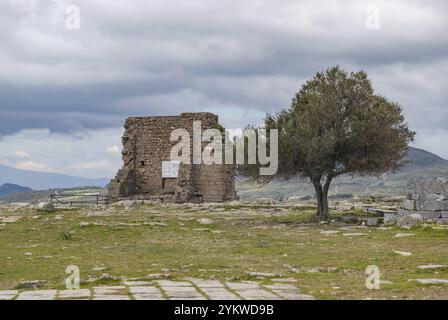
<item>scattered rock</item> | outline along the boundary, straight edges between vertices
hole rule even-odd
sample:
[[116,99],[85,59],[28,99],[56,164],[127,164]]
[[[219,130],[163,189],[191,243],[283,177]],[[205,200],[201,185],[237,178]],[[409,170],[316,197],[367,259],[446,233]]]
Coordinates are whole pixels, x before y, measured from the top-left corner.
[[122,206],[127,210],[131,208],[133,208],[143,203],[141,202],[143,201],[131,200],[123,200],[113,203],[114,206]]
[[48,202],[39,202],[37,206],[37,210],[43,212],[52,212],[54,209],[54,205],[52,203]]
[[159,226],[167,226],[167,224],[162,222],[145,222],[144,225]]
[[371,217],[373,218],[367,218],[366,221],[366,225],[369,226],[378,226],[379,224],[379,218],[375,217]]
[[3,223],[14,223],[18,221],[21,217],[17,216],[10,216],[8,217],[4,217],[0,218],[0,222]]
[[292,266],[288,264],[284,264],[283,267],[288,268],[291,272],[296,273],[301,273],[301,270],[298,268],[294,266]]
[[406,237],[413,236],[416,234],[412,233],[398,233],[394,235],[394,238],[401,238]]
[[197,219],[200,224],[205,225],[209,225],[213,224],[213,221],[211,219],[205,218],[199,218],[201,219]]
[[261,272],[249,272],[249,275],[252,277],[265,277],[263,278],[270,277],[274,277],[277,275],[273,273]]
[[79,223],[80,227],[95,226],[102,226],[106,225],[104,223],[96,222],[89,222],[83,221]]
[[358,219],[357,217],[351,216],[342,216],[341,218],[344,223],[351,224],[357,224],[359,220]]
[[365,236],[368,234],[362,233],[343,233],[343,236]]
[[421,284],[448,284],[448,280],[446,279],[437,279],[431,278],[429,279],[417,279],[416,281],[420,283]]
[[47,280],[33,280],[29,281],[23,281],[19,283],[16,287],[16,289],[35,289],[40,288],[45,285],[46,281]]
[[307,270],[306,272],[311,273],[331,272],[336,272],[338,269],[335,267],[315,267]]
[[149,274],[145,277],[150,278],[161,278],[165,276],[162,274],[156,273],[154,274]]
[[326,236],[330,235],[334,235],[340,232],[336,230],[324,230],[319,232],[321,233],[319,234],[322,234]]
[[270,198],[257,198],[255,201],[256,204],[262,204],[271,205],[276,204],[276,201],[274,199]]
[[286,282],[295,282],[299,281],[295,278],[272,278],[271,281],[276,282],[281,282],[279,283]]
[[402,256],[411,256],[412,254],[411,252],[395,251],[393,252]]
[[102,266],[96,266],[92,268],[92,271],[96,272],[103,271],[107,269],[108,269],[108,267]]
[[116,277],[106,273],[103,273],[99,278],[95,277],[90,277],[86,280],[84,281],[87,283],[91,282],[104,281],[109,281],[118,280],[121,278]]
[[406,229],[409,229],[416,226],[420,223],[423,222],[423,217],[419,214],[410,214],[412,215],[407,215],[399,219],[397,223],[398,225],[399,226]]
[[445,265],[438,265],[434,264],[431,264],[427,265],[421,265],[416,267],[419,269],[436,269],[447,268],[447,266]]

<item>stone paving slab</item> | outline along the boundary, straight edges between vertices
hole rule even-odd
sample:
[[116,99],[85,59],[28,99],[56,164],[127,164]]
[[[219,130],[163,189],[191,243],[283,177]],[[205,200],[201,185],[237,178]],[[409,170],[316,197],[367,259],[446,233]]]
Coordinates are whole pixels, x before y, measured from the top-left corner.
[[204,288],[223,288],[224,286],[220,281],[216,280],[207,280],[191,278],[190,281],[199,287]]
[[157,294],[153,293],[155,294],[133,294],[134,299],[137,300],[166,300],[166,298],[164,298],[162,294]]
[[260,289],[262,288],[260,284],[254,283],[236,282],[226,282],[226,284],[230,289],[235,290],[243,291],[246,290],[253,290]]
[[291,300],[314,300],[313,296],[301,294],[297,291],[296,292],[287,290],[273,290],[273,292],[277,294],[279,296],[284,299]]
[[124,295],[95,295],[93,298],[93,300],[129,300],[131,299],[130,296]]
[[254,282],[223,282],[216,280],[211,280],[191,278],[180,281],[168,280],[144,281],[137,281],[123,282],[131,285],[109,286],[98,286],[91,289],[63,290],[29,290],[25,291],[13,290],[0,291],[0,300],[51,300],[58,299],[65,300],[69,299],[74,300],[85,300],[89,299],[98,300],[163,300],[167,299],[174,300],[203,300],[207,299],[218,300],[238,300],[242,299],[251,300],[268,300],[287,299],[298,300],[313,299],[312,296],[301,294],[299,290],[295,285],[283,283],[277,283],[268,285],[264,285]]
[[235,294],[229,291],[224,289],[220,290],[208,290],[211,289],[218,289],[216,288],[201,288],[204,293],[212,300],[240,300],[241,298]]
[[297,287],[293,286],[295,285],[283,284],[275,284],[271,285],[265,285],[263,286],[271,290],[293,290],[298,291]]
[[144,286],[140,287],[129,287],[129,292],[132,294],[161,294],[161,292],[159,288],[152,286]]
[[19,291],[17,290],[11,290],[7,291],[0,291],[0,300],[10,300],[14,298],[18,295]]
[[105,286],[101,287],[94,287],[93,290],[94,294],[97,295],[116,295],[122,293],[123,293],[126,288],[125,286]]
[[183,287],[175,288],[173,288],[174,290],[167,289],[170,287],[165,287],[164,290],[169,299],[197,299],[195,298],[204,299],[206,298],[193,287],[192,286],[190,290],[178,290]]
[[90,298],[91,294],[91,291],[88,289],[79,289],[77,290],[60,290],[58,293],[58,299],[73,299]]
[[21,292],[17,298],[17,300],[53,300],[55,299],[57,294],[57,290],[36,290],[34,291],[25,291]]
[[277,300],[281,299],[280,297],[266,290],[256,289],[254,290],[248,290],[236,291],[236,293],[246,300]]
[[128,286],[144,286],[151,285],[154,283],[150,281],[125,281],[124,280],[123,285]]
[[187,286],[188,287],[192,286],[192,283],[185,281],[180,281],[162,280],[156,280],[155,282],[164,287],[183,287]]

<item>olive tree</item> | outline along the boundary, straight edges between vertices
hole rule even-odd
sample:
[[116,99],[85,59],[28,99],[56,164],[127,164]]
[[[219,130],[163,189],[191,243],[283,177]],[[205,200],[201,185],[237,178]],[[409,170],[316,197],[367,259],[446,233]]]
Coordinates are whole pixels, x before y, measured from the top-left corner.
[[409,129],[402,113],[402,108],[397,104],[380,95],[376,94],[366,73],[362,71],[349,73],[337,66],[328,69],[324,72],[319,72],[310,80],[306,82],[294,96],[290,108],[273,115],[268,114],[265,119],[265,129],[278,129],[278,169],[276,177],[288,178],[297,176],[308,179],[314,185],[318,208],[315,218],[319,220],[329,219],[328,194],[331,183],[335,177],[346,174],[361,175],[379,175],[388,171],[395,171],[405,163],[404,158],[408,149],[408,145],[414,138],[414,133]]

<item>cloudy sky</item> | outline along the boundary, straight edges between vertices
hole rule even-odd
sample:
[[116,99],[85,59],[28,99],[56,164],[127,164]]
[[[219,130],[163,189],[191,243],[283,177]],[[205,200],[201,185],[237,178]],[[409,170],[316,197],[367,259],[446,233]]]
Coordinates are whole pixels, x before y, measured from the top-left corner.
[[[443,0],[334,1],[264,0],[141,0],[73,0],[69,1],[33,0],[0,0],[0,164],[26,169],[57,172],[88,177],[110,177],[121,164],[120,149],[123,121],[129,115],[173,115],[188,111],[210,111],[216,113],[227,128],[236,128],[260,122],[266,112],[273,112],[289,106],[292,97],[301,84],[316,72],[337,64],[350,71],[364,70],[370,75],[376,91],[403,105],[409,125],[418,133],[415,145],[448,158],[448,2]],[[76,20],[77,7],[79,11],[79,29]]]

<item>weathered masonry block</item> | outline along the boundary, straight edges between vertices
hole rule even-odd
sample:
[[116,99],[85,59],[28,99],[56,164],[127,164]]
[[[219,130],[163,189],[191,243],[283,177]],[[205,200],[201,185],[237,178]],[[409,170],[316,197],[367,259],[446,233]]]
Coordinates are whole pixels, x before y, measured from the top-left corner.
[[448,181],[445,179],[434,179],[430,180],[421,180],[416,182],[414,192],[409,194],[403,202],[402,207],[398,212],[399,215],[408,215],[414,213],[420,214],[425,219],[431,220],[438,219],[448,219]]
[[[123,147],[122,155],[123,165],[109,185],[109,197],[114,198],[123,198],[137,196],[141,198],[156,198],[173,200],[178,203],[185,202],[221,202],[235,199],[234,166],[222,164],[192,164],[193,150],[193,121],[200,121],[202,131],[212,128],[216,129],[221,128],[218,121],[218,116],[210,113],[183,113],[179,116],[135,117],[128,118],[125,123],[125,131],[122,139]],[[177,142],[170,142],[171,132],[176,129],[186,129],[190,135],[190,164],[177,163],[170,161],[170,153],[172,148]],[[202,145],[203,149],[207,143],[203,141]]]

